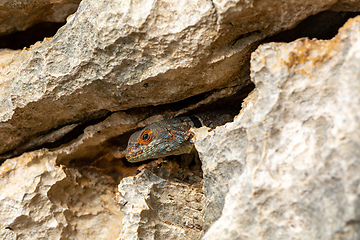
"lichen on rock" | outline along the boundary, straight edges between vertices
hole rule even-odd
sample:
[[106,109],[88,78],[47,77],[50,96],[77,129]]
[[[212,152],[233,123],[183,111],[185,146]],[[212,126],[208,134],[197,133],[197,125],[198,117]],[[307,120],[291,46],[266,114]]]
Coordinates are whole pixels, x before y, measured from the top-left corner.
[[[348,21],[336,37],[328,41],[301,39],[287,44],[281,43],[270,43],[262,45],[252,54],[251,67],[251,76],[256,85],[256,90],[246,102],[246,106],[234,122],[218,128],[207,137],[199,136],[196,141],[204,166],[216,163],[233,162],[234,158],[231,153],[236,147],[240,155],[235,159],[238,163],[245,162],[244,169],[235,174],[231,171],[204,168],[204,176],[212,174],[211,179],[226,175],[230,183],[223,208],[219,210],[222,214],[206,233],[203,239],[358,239],[360,235],[359,226],[360,194],[359,190],[360,174],[359,150],[360,88],[358,63],[360,54],[360,17]],[[227,152],[228,141],[239,144]],[[223,186],[224,182],[220,181],[208,187]],[[233,134],[240,130],[241,141]],[[218,154],[210,155],[214,148]],[[201,146],[211,146],[210,151]],[[220,157],[220,153],[227,153]]]

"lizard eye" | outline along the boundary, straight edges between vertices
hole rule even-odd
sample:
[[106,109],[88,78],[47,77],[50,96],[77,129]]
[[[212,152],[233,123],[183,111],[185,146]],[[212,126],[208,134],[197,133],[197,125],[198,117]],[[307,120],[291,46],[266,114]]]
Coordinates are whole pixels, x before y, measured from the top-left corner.
[[142,138],[143,141],[147,141],[149,138],[149,133],[148,135],[147,133],[143,135]]
[[145,144],[149,143],[152,139],[153,135],[152,137],[152,131],[150,130],[147,130],[143,131],[140,137],[138,142],[141,144]]

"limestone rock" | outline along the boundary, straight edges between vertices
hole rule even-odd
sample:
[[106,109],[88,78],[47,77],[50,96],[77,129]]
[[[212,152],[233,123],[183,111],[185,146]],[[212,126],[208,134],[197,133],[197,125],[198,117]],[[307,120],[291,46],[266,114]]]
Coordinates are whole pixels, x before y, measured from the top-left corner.
[[35,24],[42,22],[65,22],[66,17],[76,11],[78,5],[81,0],[56,0],[58,1],[48,0],[37,1],[19,0],[16,1],[12,0],[2,0],[0,3],[0,35],[8,34],[17,31],[23,31]]
[[[337,2],[333,0],[317,1],[316,2],[310,0],[302,1],[272,1],[268,0],[258,1],[214,0],[214,5],[217,11],[218,17],[218,21],[222,23],[220,26],[233,33],[236,32],[241,33],[241,35],[255,32],[260,32],[266,36],[272,35],[280,31],[293,28],[298,23],[305,18],[317,13],[328,9]],[[358,9],[354,5],[354,9]]]
[[358,0],[341,0],[332,6],[331,10],[336,11],[359,11],[358,6],[359,8],[360,1]]
[[118,201],[122,205],[121,209],[124,215],[122,231],[118,239],[155,239],[159,240],[164,239],[199,239],[203,225],[202,215],[201,212],[204,206],[205,202],[202,186],[203,182],[201,178],[189,172],[185,172],[173,163],[164,163],[160,162],[154,162],[145,168],[141,170],[139,174],[133,177],[124,178],[119,185],[119,192]]
[[90,236],[97,239],[114,239],[118,236],[122,226],[121,223],[122,215],[115,201],[115,185],[113,180],[101,174],[95,169],[90,168],[78,169],[65,168],[55,164],[57,153],[40,150],[6,161],[0,168],[0,239],[86,239]]
[[245,81],[244,72],[249,54],[256,46],[259,40],[285,29],[294,27],[298,22],[310,15],[330,8],[337,1],[333,0],[319,1],[283,1],[279,2],[267,1],[256,2],[250,1],[179,1],[139,1],[138,2],[83,0],[75,14],[68,18],[68,22],[61,28],[53,38],[47,39],[21,51],[0,51],[0,76],[0,154],[11,152],[44,134],[59,129],[66,125],[104,117],[110,112],[153,105],[159,105],[174,102],[207,92],[233,85],[243,86]]
[[82,0],[76,13],[67,18],[67,22],[54,36],[23,50],[0,49],[0,161],[10,158],[0,166],[0,239],[7,239],[103,239],[294,239],[359,239],[359,181],[359,118],[360,88],[359,84],[360,28],[359,18],[349,21],[336,38],[328,41],[302,39],[289,43],[272,43],[263,45],[252,55],[251,76],[257,87],[245,101],[240,115],[232,122],[211,131],[207,128],[197,129],[195,143],[202,161],[203,174],[163,159],[147,164],[134,173],[139,166],[117,159],[111,151],[124,145],[132,131],[156,120],[187,113],[239,92],[248,82],[249,56],[262,39],[294,26],[308,16],[329,9],[359,11],[357,1],[348,0],[302,1],[165,1]]
[[228,192],[230,187],[234,184],[234,179],[242,174],[245,165],[246,153],[246,148],[247,144],[245,131],[240,127],[227,127],[230,125],[226,125],[220,130],[208,132],[209,128],[204,127],[196,130],[196,148],[202,160],[202,167],[204,179],[204,191],[206,198],[206,207],[203,212],[204,216],[204,233],[221,215],[225,201],[225,197]]
[[[305,38],[289,43],[271,43],[262,45],[252,54],[251,67],[251,76],[256,85],[256,89],[245,102],[244,108],[235,120],[206,134],[200,131],[195,141],[204,165],[205,187],[208,201],[218,207],[217,212],[220,217],[205,234],[203,239],[360,239],[360,192],[359,188],[360,178],[360,131],[360,70],[358,64],[360,60],[360,16],[349,21],[332,40],[310,40]],[[212,199],[213,192],[222,186],[226,186],[222,193],[226,193],[225,200],[221,198]],[[234,170],[232,166],[237,166],[239,170]],[[204,146],[210,146],[205,151]]]

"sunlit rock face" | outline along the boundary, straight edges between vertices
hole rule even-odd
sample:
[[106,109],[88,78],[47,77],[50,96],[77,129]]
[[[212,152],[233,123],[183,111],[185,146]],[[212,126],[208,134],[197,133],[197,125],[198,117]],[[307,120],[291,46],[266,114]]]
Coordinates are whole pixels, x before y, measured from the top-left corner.
[[[360,140],[360,71],[358,64],[360,57],[360,17],[348,21],[335,38],[326,41],[320,40],[300,39],[290,43],[271,43],[262,45],[252,54],[251,65],[251,76],[256,85],[254,92],[245,100],[244,107],[235,121],[206,134],[199,131],[196,145],[202,160],[205,180],[204,188],[209,190],[208,205],[215,203],[220,207],[211,209],[220,216],[205,235],[205,239],[358,239],[360,235],[359,221],[360,197],[359,185],[360,181],[360,152],[359,148]],[[223,190],[222,198],[212,199],[214,188]],[[241,171],[232,170],[236,164]]]
[[[359,132],[360,80],[360,18],[352,18],[360,8],[359,1],[204,1],[156,1],[85,0],[80,1],[52,1],[37,12],[39,1],[23,6],[19,0],[0,3],[0,39],[13,32],[27,29],[36,22],[67,21],[54,36],[16,50],[0,48],[0,239],[268,239],[360,239],[359,215],[360,141]],[[204,127],[194,130],[194,144],[199,156],[172,156],[136,164],[126,162],[123,151],[131,134],[149,124],[167,118],[227,108],[235,112],[235,120],[213,130]],[[11,27],[7,15],[13,13],[8,9],[22,6],[27,17],[26,24],[14,16]],[[319,32],[328,34],[326,40],[320,40]],[[337,29],[347,21],[336,36]],[[323,11],[323,18],[315,18]]]

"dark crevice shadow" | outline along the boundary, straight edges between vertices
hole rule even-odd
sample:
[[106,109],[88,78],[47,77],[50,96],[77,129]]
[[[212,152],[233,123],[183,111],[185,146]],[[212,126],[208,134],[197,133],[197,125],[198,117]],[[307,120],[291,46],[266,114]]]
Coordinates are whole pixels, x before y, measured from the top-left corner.
[[[79,124],[61,137],[51,142],[47,142],[40,144],[36,144],[37,140],[42,136],[45,136],[62,128],[66,125],[55,128],[57,129],[52,129],[48,131],[39,133],[25,141],[21,146],[4,153],[0,155],[0,165],[7,159],[12,158],[19,156],[25,152],[28,152],[44,148],[52,149],[68,143],[75,139],[84,133],[84,129],[89,126],[94,125],[104,120],[112,114],[112,112],[105,110],[100,110],[91,117],[86,118],[83,122],[76,123],[75,124]],[[74,124],[74,123],[68,123],[68,125]]]
[[25,47],[29,47],[34,44],[38,41],[42,41],[44,38],[51,37],[56,33],[59,28],[63,26],[66,22],[57,23],[53,22],[43,22],[38,24],[37,24],[24,31],[15,32],[8,35],[4,35],[0,36],[0,48],[6,48],[15,50],[19,49],[23,49]]
[[[59,157],[58,162],[67,166],[75,166],[77,167],[91,164],[91,163],[100,159],[104,156],[108,157],[108,153],[114,151],[123,151],[126,147],[131,134],[142,129],[143,128],[137,128],[123,133],[117,136],[108,139],[97,146],[98,150],[97,154],[90,153],[79,158],[77,152],[74,152],[68,155]],[[205,106],[201,106],[190,111],[182,116],[188,116],[205,112],[222,110],[234,116],[239,113],[243,99],[254,89],[254,85],[250,82],[234,95],[215,101]],[[214,92],[208,92],[191,97],[178,102],[154,106],[135,108],[123,111],[130,115],[142,115],[146,118],[155,115],[162,115],[166,118],[166,113],[170,110],[173,112],[186,108],[203,100]],[[123,158],[123,166],[128,167],[139,166],[152,160],[135,163],[129,163]],[[146,115],[142,114],[146,111]]]
[[291,42],[299,38],[305,37],[326,40],[333,38],[337,34],[339,29],[345,24],[347,20],[356,16],[360,14],[360,12],[341,12],[325,11],[311,16],[300,22],[297,26],[292,29],[284,31],[276,35],[267,38],[262,41],[263,43],[272,42]]

